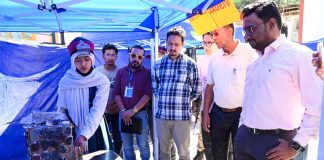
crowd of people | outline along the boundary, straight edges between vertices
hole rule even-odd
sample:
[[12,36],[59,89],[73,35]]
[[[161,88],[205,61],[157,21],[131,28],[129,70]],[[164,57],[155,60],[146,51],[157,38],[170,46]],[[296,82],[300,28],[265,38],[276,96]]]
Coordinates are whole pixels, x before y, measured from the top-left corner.
[[[71,67],[59,83],[58,109],[67,115],[75,127],[74,134],[75,138],[74,147],[76,153],[84,153],[107,149],[104,144],[102,128],[104,128],[103,118],[107,121],[113,137],[113,150],[126,160],[135,160],[134,143],[134,137],[140,153],[141,159],[146,160],[157,154],[161,160],[176,159],[176,153],[180,160],[188,160],[192,158],[196,160],[224,160],[228,159],[229,144],[233,144],[233,159],[242,160],[281,160],[292,159],[305,149],[310,139],[318,136],[322,99],[322,91],[324,75],[320,54],[316,53],[299,44],[289,41],[281,33],[283,23],[275,3],[270,1],[256,1],[244,7],[242,12],[244,37],[247,44],[234,39],[234,24],[229,24],[204,34],[202,38],[205,55],[196,61],[181,52],[185,43],[186,33],[182,27],[174,27],[167,32],[166,47],[159,47],[159,57],[152,69],[144,67],[143,62],[146,54],[142,46],[136,45],[129,49],[129,62],[127,66],[117,66],[118,50],[113,44],[107,44],[102,49],[102,55],[105,65],[95,68],[94,47],[93,43],[86,39],[78,37],[68,45],[68,50],[71,56]],[[196,157],[191,157],[189,148],[190,142],[192,107],[191,102],[198,99],[202,100],[199,108],[201,129],[198,137],[197,152]],[[157,128],[158,153],[150,154],[149,135],[153,138],[153,128]],[[152,96],[156,97],[156,112],[152,114]],[[157,123],[153,126],[153,120]]]

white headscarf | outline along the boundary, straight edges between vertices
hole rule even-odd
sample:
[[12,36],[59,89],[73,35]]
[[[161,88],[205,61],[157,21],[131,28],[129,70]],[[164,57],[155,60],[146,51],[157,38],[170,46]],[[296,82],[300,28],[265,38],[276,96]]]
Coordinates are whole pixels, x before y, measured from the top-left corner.
[[[59,95],[58,102],[58,106],[61,111],[63,109],[68,110],[70,116],[72,120],[76,126],[76,130],[77,136],[82,135],[89,139],[94,133],[99,125],[105,110],[108,99],[110,84],[109,80],[106,76],[94,69],[89,75],[85,76],[80,75],[77,71],[70,69],[66,73],[59,83],[59,87],[58,91]],[[89,113],[89,88],[96,86],[97,90],[96,95],[93,101],[93,106]]]

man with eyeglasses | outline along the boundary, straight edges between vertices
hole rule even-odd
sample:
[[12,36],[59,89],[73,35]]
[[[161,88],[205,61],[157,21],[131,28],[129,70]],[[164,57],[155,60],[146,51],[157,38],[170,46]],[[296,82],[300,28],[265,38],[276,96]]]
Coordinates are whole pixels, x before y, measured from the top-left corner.
[[[140,45],[136,45],[131,47],[129,55],[129,64],[126,66],[118,70],[115,79],[114,91],[113,96],[114,94],[115,101],[120,110],[120,124],[123,123],[126,125],[132,125],[132,119],[133,117],[141,119],[142,123],[141,128],[141,134],[136,134],[137,144],[139,148],[140,154],[141,159],[145,160],[149,160],[150,156],[150,150],[148,141],[148,137],[149,131],[147,114],[146,109],[146,105],[150,98],[152,94],[151,81],[151,74],[149,70],[142,66],[144,58],[144,50]],[[134,151],[133,142],[134,134],[128,133],[122,131],[121,134],[123,145],[124,158],[127,160],[132,160],[137,158]]]
[[242,12],[243,18],[243,29],[245,33],[244,39],[259,53],[259,58],[255,62],[248,66],[246,76],[243,104],[243,110],[241,114],[240,125],[235,139],[234,150],[237,159],[243,160],[248,159],[256,159],[261,160],[269,159],[273,160],[286,159],[293,159],[307,144],[309,140],[318,134],[321,110],[322,82],[314,73],[311,61],[312,57],[312,51],[304,46],[288,41],[284,36],[280,36],[280,31],[282,23],[279,11],[274,3],[270,1],[257,1],[244,7]]
[[159,142],[159,158],[162,160],[170,160],[170,144],[172,137],[176,144],[180,160],[190,160],[190,152],[189,148],[190,144],[191,116],[191,109],[190,105],[191,101],[197,98],[201,93],[201,81],[200,81],[198,68],[194,60],[180,52],[184,46],[185,30],[181,27],[178,26],[171,29],[167,33],[167,44],[166,46],[168,53],[156,62],[152,75],[152,84],[154,93],[157,97],[158,104],[155,116],[156,120],[156,128],[159,128],[157,133]]
[[197,153],[193,160],[200,160],[204,159],[204,154],[207,160],[214,160],[213,155],[211,147],[211,142],[209,133],[204,130],[202,124],[203,107],[204,93],[207,83],[207,77],[208,65],[212,57],[215,53],[217,50],[217,46],[214,41],[212,32],[208,32],[202,35],[203,43],[202,41],[204,52],[205,50],[205,54],[197,57],[197,65],[200,72],[200,77],[202,85],[202,93],[200,106],[199,111],[200,112],[197,124],[201,123],[201,125],[199,125],[200,129],[198,136]]
[[114,85],[115,79],[116,74],[119,68],[115,63],[117,59],[118,50],[114,45],[110,44],[107,44],[103,46],[102,51],[102,57],[104,60],[104,65],[97,68],[96,69],[100,72],[107,76],[111,83],[110,84],[110,89],[108,101],[106,107],[105,113],[105,117],[107,121],[107,123],[111,128],[113,139],[114,150],[117,154],[122,155],[121,152],[122,142],[120,133],[119,128],[119,121],[118,117],[119,109],[114,99],[113,94]]
[[212,148],[213,158],[219,160],[226,160],[228,155],[229,141],[230,136],[234,139],[238,127],[240,114],[242,109],[242,101],[246,67],[255,59],[256,55],[255,51],[247,44],[244,44],[239,41],[234,39],[234,24],[229,24],[213,31],[213,38],[216,45],[219,49],[211,59],[208,67],[207,80],[207,84],[205,92],[203,115],[203,127],[206,132],[210,133],[210,137]]

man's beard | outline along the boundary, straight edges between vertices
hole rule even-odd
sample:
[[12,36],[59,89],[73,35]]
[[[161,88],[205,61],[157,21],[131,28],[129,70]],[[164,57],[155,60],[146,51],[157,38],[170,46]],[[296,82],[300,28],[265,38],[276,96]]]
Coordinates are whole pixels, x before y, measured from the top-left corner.
[[249,40],[248,42],[252,48],[256,49],[256,45],[257,45],[255,40]]
[[264,42],[266,41],[262,42],[256,42],[256,41],[252,39],[248,41],[248,42],[252,48],[257,50],[263,52],[266,47],[272,43],[270,42]]
[[141,63],[137,62],[138,61],[134,61],[130,63],[131,68],[136,69],[140,68],[141,67]]

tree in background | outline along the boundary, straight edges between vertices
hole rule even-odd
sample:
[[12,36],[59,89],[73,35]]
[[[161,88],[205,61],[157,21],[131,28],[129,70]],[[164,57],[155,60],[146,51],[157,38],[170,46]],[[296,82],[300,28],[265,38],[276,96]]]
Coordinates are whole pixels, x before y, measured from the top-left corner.
[[[246,5],[255,1],[256,0],[233,0],[233,1],[235,4],[237,8],[237,9],[241,11],[245,5]],[[288,5],[295,4],[299,4],[300,1],[298,0],[273,0],[277,5],[278,6]]]

